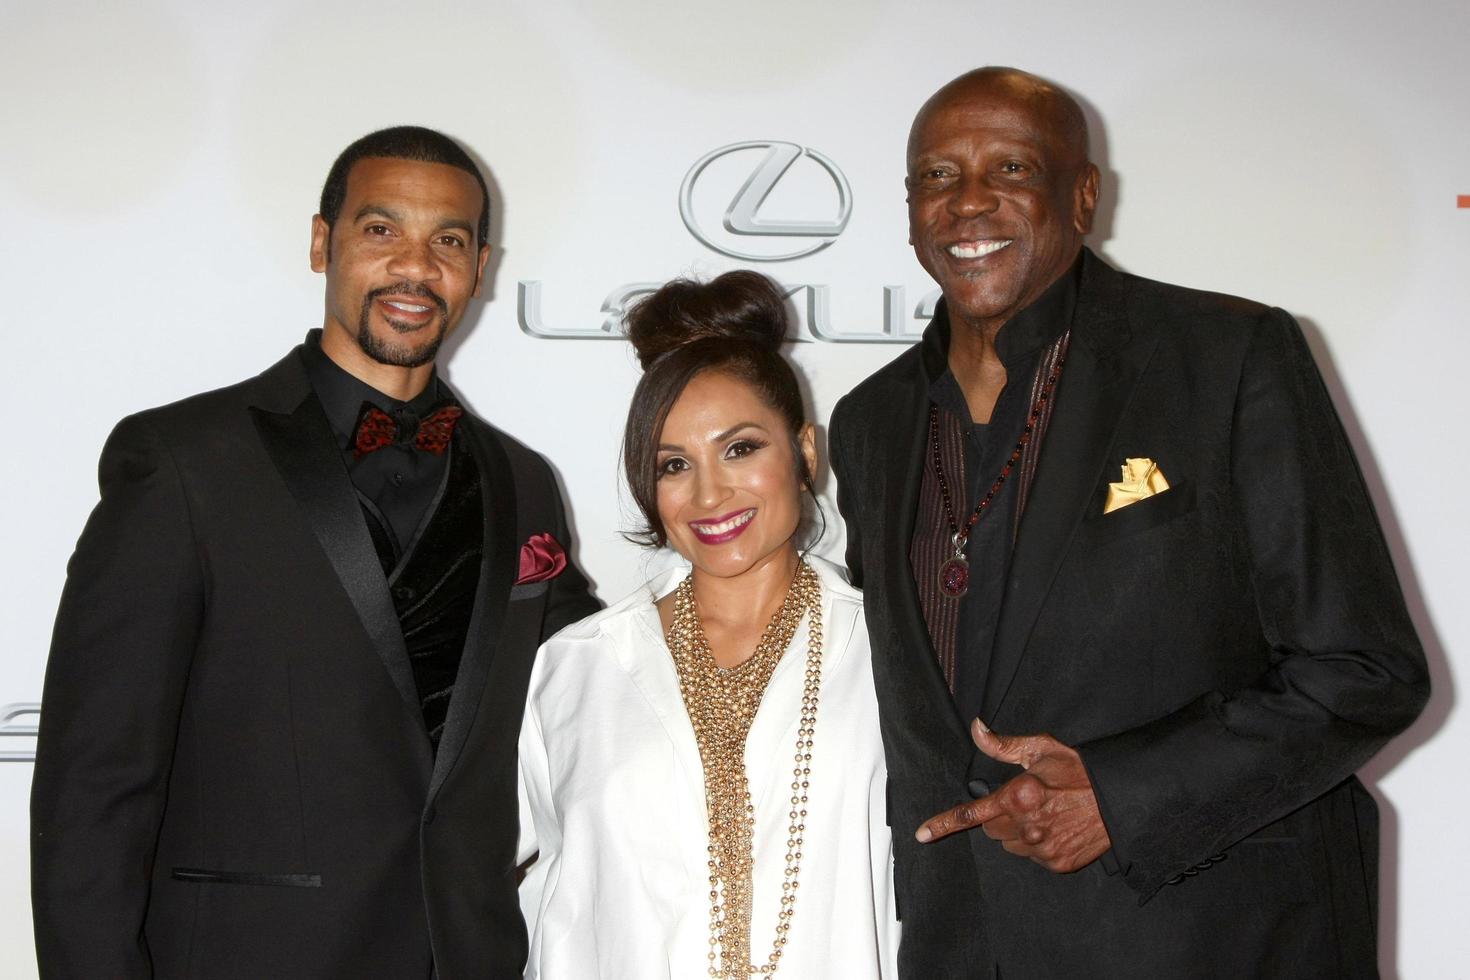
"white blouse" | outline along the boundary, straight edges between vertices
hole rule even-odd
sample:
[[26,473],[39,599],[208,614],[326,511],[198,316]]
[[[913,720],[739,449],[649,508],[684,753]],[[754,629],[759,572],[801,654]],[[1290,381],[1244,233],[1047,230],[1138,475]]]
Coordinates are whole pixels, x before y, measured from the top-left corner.
[[[521,862],[540,852],[521,887],[521,903],[531,936],[527,978],[558,980],[697,980],[708,975],[709,932],[708,831],[701,760],[654,602],[677,586],[687,568],[662,575],[616,605],[567,628],[543,645],[534,666],[520,742]],[[796,906],[777,976],[797,980],[895,978],[899,931],[893,896],[891,836],[885,820],[885,770],[861,597],[831,564],[809,558],[821,581],[823,626],[822,676]],[[746,742],[745,761],[755,814],[751,960],[764,965],[775,940],[786,853],[792,777],[807,649],[805,616],[769,683]]]

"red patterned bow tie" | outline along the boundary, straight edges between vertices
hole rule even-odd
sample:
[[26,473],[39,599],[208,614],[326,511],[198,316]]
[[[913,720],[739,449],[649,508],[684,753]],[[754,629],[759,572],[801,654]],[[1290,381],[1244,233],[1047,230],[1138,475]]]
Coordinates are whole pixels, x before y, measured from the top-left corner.
[[415,448],[437,455],[443,455],[447,450],[457,422],[465,413],[461,407],[451,404],[439,408],[420,421],[409,438],[406,427],[402,438],[398,421],[392,416],[370,403],[365,403],[354,436],[354,459],[391,445],[412,443]]

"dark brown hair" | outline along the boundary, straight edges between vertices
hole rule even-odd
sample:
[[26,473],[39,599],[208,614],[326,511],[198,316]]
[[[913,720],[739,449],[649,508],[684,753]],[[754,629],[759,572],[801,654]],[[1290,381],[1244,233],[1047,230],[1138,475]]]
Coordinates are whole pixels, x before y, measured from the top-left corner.
[[768,277],[749,270],[736,270],[704,283],[688,279],[674,279],[635,305],[627,316],[627,333],[644,371],[630,404],[623,442],[623,459],[627,486],[644,519],[644,528],[627,535],[632,541],[654,547],[664,547],[668,536],[657,511],[657,454],[660,435],[670,410],[693,378],[704,371],[724,372],[749,384],[785,421],[801,485],[814,492],[811,476],[798,441],[806,420],[801,392],[792,368],[779,353],[790,324],[784,291]]

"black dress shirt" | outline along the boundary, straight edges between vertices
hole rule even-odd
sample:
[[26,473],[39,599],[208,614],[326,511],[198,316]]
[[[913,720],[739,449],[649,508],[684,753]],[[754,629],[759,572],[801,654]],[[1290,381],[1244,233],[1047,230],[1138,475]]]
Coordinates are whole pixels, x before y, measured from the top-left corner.
[[416,431],[418,421],[446,402],[453,403],[453,395],[435,373],[422,393],[406,402],[388,396],[343,370],[321,350],[321,330],[310,331],[302,351],[310,381],[322,405],[342,452],[348,473],[365,507],[369,508],[390,536],[396,560],[408,551],[443,484],[448,468],[449,452],[439,456],[416,448],[409,442],[399,442],[357,458],[354,452],[355,428],[366,403],[371,403],[394,418],[404,432]]
[[[936,407],[943,462],[956,524],[962,528],[1013,453],[1032,408],[1030,399],[1035,373],[1043,351],[1069,328],[1074,311],[1081,266],[1080,259],[1034,302],[1011,319],[998,332],[995,344],[1008,376],[987,423],[973,422],[963,391],[948,365],[951,327],[946,316],[924,335],[922,358],[932,405]],[[925,618],[962,718],[975,718],[982,704],[1018,522],[1018,480],[1008,478],[971,530],[964,550],[970,564],[968,593],[956,600],[945,595],[926,579],[938,577],[938,563],[952,555],[951,530],[940,502],[924,498],[937,495],[937,484],[927,473],[922,485],[911,556]],[[933,467],[933,444],[923,453],[926,470]],[[953,632],[952,636],[934,635],[936,630]],[[958,610],[945,609],[943,604],[957,604]]]

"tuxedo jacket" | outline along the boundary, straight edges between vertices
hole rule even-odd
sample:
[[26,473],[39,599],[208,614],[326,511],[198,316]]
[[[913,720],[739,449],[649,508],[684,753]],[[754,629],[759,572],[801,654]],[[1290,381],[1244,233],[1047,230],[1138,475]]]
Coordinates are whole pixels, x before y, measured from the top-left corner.
[[[946,687],[926,630],[908,559],[928,432],[928,386],[916,346],[847,394],[834,411],[830,438],[853,578],[864,588],[885,747],[905,978],[1375,977],[1377,822],[1375,804],[1351,774],[1419,712],[1428,694],[1427,668],[1359,469],[1297,324],[1281,310],[1123,275],[1085,253],[1068,356],[1011,558],[981,715],[999,733],[1049,733],[1081,751],[1113,845],[1104,858],[1073,874],[1055,874],[1005,851],[979,829],[923,846],[912,837],[920,822],[1019,773],[978,753]],[[1170,489],[1105,515],[1108,487],[1130,456],[1154,459]],[[930,330],[946,330],[942,308]]]
[[527,945],[516,897],[516,742],[533,654],[543,638],[597,608],[574,565],[549,581],[517,586],[520,547],[541,532],[571,548],[557,486],[543,459],[471,414],[462,419],[451,451],[468,453],[481,470],[483,555],[470,626],[437,756],[431,750],[397,614],[342,456],[297,350],[253,380],[130,417],[113,431],[100,462],[101,496],[69,565],[47,671],[31,805],[33,905],[42,977],[279,978],[519,977]]

